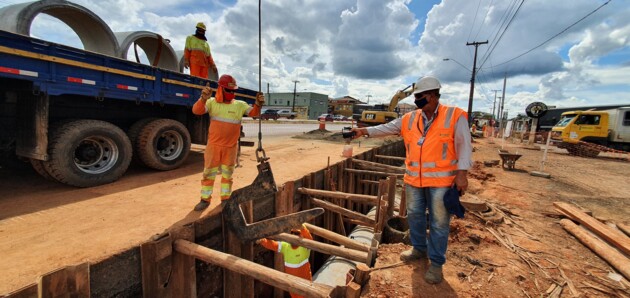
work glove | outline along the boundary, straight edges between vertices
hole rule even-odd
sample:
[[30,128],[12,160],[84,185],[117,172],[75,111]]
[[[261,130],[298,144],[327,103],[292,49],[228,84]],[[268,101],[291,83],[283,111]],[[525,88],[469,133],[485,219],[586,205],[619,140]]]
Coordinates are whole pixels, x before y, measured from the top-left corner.
[[259,106],[263,106],[265,102],[265,98],[263,93],[257,93],[256,100],[255,104]]
[[187,69],[190,67],[190,63],[189,60],[185,59],[187,60],[184,60],[184,68]]
[[205,87],[203,89],[201,93],[201,99],[205,101],[210,98],[212,93],[212,88],[211,90],[210,86],[208,82]]
[[263,239],[257,239],[255,242],[256,245],[260,245],[262,243]]

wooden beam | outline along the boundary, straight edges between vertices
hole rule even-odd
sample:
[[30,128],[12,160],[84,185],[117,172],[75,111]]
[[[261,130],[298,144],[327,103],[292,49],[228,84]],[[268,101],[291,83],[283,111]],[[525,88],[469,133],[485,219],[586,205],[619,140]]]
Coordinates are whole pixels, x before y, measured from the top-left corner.
[[322,197],[338,199],[349,200],[354,202],[368,204],[372,205],[376,205],[377,201],[377,196],[357,194],[347,193],[337,191],[329,191],[325,190],[313,189],[302,187],[298,188],[299,193],[318,197]]
[[401,194],[400,205],[398,214],[402,217],[407,216],[406,204],[406,186],[403,186],[402,189]]
[[570,233],[586,246],[593,251],[599,256],[610,264],[629,280],[630,278],[630,260],[625,256],[602,241],[592,236],[586,231],[578,226],[570,220],[566,219],[562,219],[560,222],[564,229]]
[[354,282],[350,282],[346,287],[345,298],[359,298],[361,294],[361,286],[358,284]]
[[374,225],[372,225],[362,221],[348,218],[347,217],[343,217],[343,221],[347,223],[359,226],[363,226],[367,227],[374,228]]
[[387,211],[387,216],[385,220],[387,220],[392,217],[393,217],[395,204],[396,194],[396,177],[394,176],[389,176],[387,179],[386,189],[387,195],[388,206]]
[[90,297],[90,287],[89,262],[74,266],[68,266],[48,273],[39,277],[38,280],[38,298],[59,297]]
[[365,252],[323,243],[297,236],[286,233],[282,233],[269,238],[277,240],[284,241],[294,245],[302,246],[315,251],[329,255],[337,256],[356,261],[365,263],[367,259],[367,253]]
[[628,225],[623,223],[619,223],[618,222],[617,227],[628,236],[630,237],[630,225]]
[[[172,288],[172,297],[197,297],[196,284],[196,275],[195,258],[175,251],[173,254],[172,268],[173,268],[171,279],[168,286]],[[195,235],[194,224],[192,223],[174,229],[170,232],[172,239],[183,239],[191,242],[195,242]]]
[[325,285],[316,283],[266,267],[262,265],[249,261],[196,244],[189,241],[179,239],[174,241],[174,249],[179,252],[196,257],[196,258],[204,261],[241,274],[246,275],[265,283],[302,296],[318,298],[319,297],[329,297],[333,289],[332,287]]
[[404,175],[405,174],[391,173],[387,172],[375,171],[362,170],[346,168],[345,170],[348,172],[356,174],[366,174],[371,175],[382,176],[387,177],[385,176],[395,175],[398,177],[403,177]]
[[379,163],[356,159],[354,159],[354,161],[359,167],[363,167],[365,169],[373,169],[379,171],[390,172],[399,174],[403,174],[405,173],[405,169],[401,167],[398,167]]
[[407,159],[404,157],[393,156],[381,155],[375,155],[376,158],[391,160],[404,161]]
[[319,236],[328,240],[344,246],[348,248],[366,252],[370,250],[368,245],[346,237],[342,235],[336,233],[322,228],[305,222],[304,226],[305,225],[312,234]]
[[376,222],[375,220],[363,214],[349,210],[339,206],[319,199],[311,198],[311,201],[315,206],[320,207],[333,212],[339,213],[344,216],[353,219],[361,221],[373,226]]
[[559,202],[553,202],[554,206],[569,216],[576,221],[585,226],[594,233],[610,243],[621,251],[627,255],[630,255],[630,238],[621,232],[612,228],[579,210],[577,207],[574,207],[567,203]]
[[365,264],[359,263],[361,264],[357,264],[356,269],[354,276],[354,282],[355,282],[362,286],[366,284],[369,279],[370,275],[370,267]]

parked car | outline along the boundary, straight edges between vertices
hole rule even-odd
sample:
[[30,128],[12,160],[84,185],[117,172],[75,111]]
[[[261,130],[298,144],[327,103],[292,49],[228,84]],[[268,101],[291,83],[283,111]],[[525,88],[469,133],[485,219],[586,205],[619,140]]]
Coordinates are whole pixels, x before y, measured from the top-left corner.
[[330,114],[323,114],[318,117],[318,121],[330,121],[332,122],[334,120],[332,115]]
[[346,116],[338,114],[339,115],[334,115],[333,118],[334,121],[347,121],[349,120]]
[[296,113],[289,110],[281,110],[277,112],[279,118],[283,118],[292,119],[296,118],[297,114]]
[[[260,116],[260,118],[263,120],[270,120],[268,119],[276,120],[279,118],[278,111],[279,110],[271,109],[266,109]],[[253,119],[258,119],[258,117],[253,117]]]

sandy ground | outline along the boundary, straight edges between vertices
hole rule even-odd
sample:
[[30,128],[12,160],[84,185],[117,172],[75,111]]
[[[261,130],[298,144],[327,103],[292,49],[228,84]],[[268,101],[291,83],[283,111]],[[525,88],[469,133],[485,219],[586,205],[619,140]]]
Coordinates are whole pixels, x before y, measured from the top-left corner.
[[[450,246],[445,273],[446,282],[438,286],[428,286],[423,280],[424,269],[420,264],[403,266],[373,272],[370,284],[363,293],[363,297],[516,297],[541,296],[553,281],[560,283],[564,280],[556,267],[560,266],[582,296],[610,296],[584,286],[583,281],[599,286],[591,275],[604,276],[608,265],[570,236],[557,224],[557,219],[544,216],[543,212],[550,212],[554,201],[572,202],[593,211],[595,215],[617,222],[627,221],[630,210],[629,162],[611,158],[588,159],[569,156],[565,152],[551,153],[545,171],[552,175],[551,180],[530,176],[527,171],[539,169],[542,151],[530,150],[511,144],[505,148],[524,155],[516,163],[516,171],[505,171],[498,166],[485,168],[480,162],[470,174],[471,193],[510,212],[511,224],[488,225],[469,213],[466,218],[453,220]],[[203,147],[196,146],[187,162],[178,171],[158,172],[135,166],[117,183],[86,189],[78,189],[43,180],[28,167],[16,170],[0,169],[0,250],[2,254],[0,265],[0,295],[34,282],[39,275],[64,266],[89,261],[94,262],[144,242],[176,223],[190,222],[211,212],[218,202],[203,213],[193,212],[192,208],[198,201],[198,189],[203,156]],[[263,143],[278,185],[342,160],[341,153],[345,144],[338,139],[320,140],[324,135],[306,135],[304,139],[281,137],[264,138]],[[235,189],[249,184],[256,175],[255,148],[244,148],[240,167],[235,172]],[[492,227],[511,237],[513,243],[545,269],[531,268],[518,256],[498,242],[486,227]],[[479,162],[498,159],[498,144],[488,144],[487,140],[478,140],[475,144],[474,159]],[[376,266],[398,262],[398,253],[406,248],[403,244],[383,245]],[[361,146],[354,142],[354,154],[360,153],[380,144],[385,140],[363,140]],[[481,262],[475,269],[474,260]]]
[[[547,291],[552,284],[570,283],[574,290],[565,284],[561,297],[630,297],[630,283],[614,281],[606,275],[612,270],[607,264],[565,231],[558,223],[558,219],[544,215],[554,211],[552,203],[556,201],[570,202],[592,211],[594,216],[612,222],[628,223],[630,212],[630,188],[627,177],[630,173],[630,162],[617,159],[613,156],[590,159],[570,156],[559,150],[550,153],[544,171],[552,175],[550,180],[529,175],[528,171],[539,171],[543,152],[524,148],[513,144],[506,145],[504,149],[524,155],[516,162],[516,171],[506,171],[499,166],[487,167],[481,162],[500,159],[498,155],[499,144],[489,144],[487,140],[476,140],[474,157],[477,166],[469,173],[470,193],[496,207],[506,215],[507,220],[501,223],[488,222],[468,212],[464,219],[452,219],[446,266],[444,270],[445,282],[439,285],[430,285],[422,280],[428,265],[425,261],[372,272],[369,284],[362,293],[362,297],[550,297]],[[399,263],[399,253],[410,247],[399,243],[380,246],[376,267]],[[502,244],[490,231],[494,231],[507,245]]]
[[[133,165],[122,179],[112,184],[86,189],[79,189],[44,180],[28,166],[15,169],[0,169],[0,250],[2,254],[0,268],[0,294],[13,291],[36,281],[38,276],[59,268],[88,261],[94,262],[147,241],[153,235],[160,233],[176,223],[191,222],[209,213],[220,203],[217,196],[209,209],[203,213],[191,211],[193,207],[199,200],[199,184],[203,161],[203,146],[193,145],[193,151],[185,164],[179,169],[167,172],[158,172]],[[342,153],[344,145],[340,138],[334,137],[329,141],[319,140],[331,134],[304,134],[302,139],[287,137],[264,137],[263,148],[269,160],[277,184],[298,179],[307,174],[343,160]],[[234,176],[234,189],[249,185],[257,175],[255,150],[258,142],[255,147],[244,147],[240,160],[242,167],[236,169]],[[381,144],[383,140],[373,141],[354,142],[354,154],[361,153]]]

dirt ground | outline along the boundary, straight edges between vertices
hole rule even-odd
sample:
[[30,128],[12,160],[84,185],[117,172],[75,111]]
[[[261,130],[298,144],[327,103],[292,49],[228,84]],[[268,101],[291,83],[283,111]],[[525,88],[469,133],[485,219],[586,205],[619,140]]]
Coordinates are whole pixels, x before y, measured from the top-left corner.
[[[530,176],[529,171],[539,171],[543,151],[527,149],[519,144],[506,144],[503,149],[523,155],[516,163],[516,171],[507,171],[498,166],[485,167],[483,161],[499,160],[500,139],[495,144],[486,139],[476,139],[474,156],[475,166],[469,174],[469,194],[490,204],[506,219],[496,224],[484,213],[467,213],[464,219],[452,219],[451,224],[451,233],[444,272],[445,282],[438,285],[429,285],[423,279],[428,263],[405,264],[372,272],[369,284],[364,288],[361,297],[555,297],[548,291],[553,284],[563,285],[561,297],[630,297],[630,283],[613,281],[620,275],[608,274],[612,271],[610,266],[565,231],[559,224],[559,219],[548,215],[554,212],[553,202],[559,201],[573,203],[592,212],[594,216],[608,222],[628,223],[630,213],[630,188],[627,177],[630,173],[630,162],[613,155],[592,159],[569,156],[565,151],[555,149],[549,153],[544,172],[551,174],[551,179]],[[381,245],[375,267],[399,264],[399,253],[410,247],[399,243]]]
[[[553,211],[552,202],[557,201],[571,202],[593,211],[594,215],[616,222],[627,222],[630,211],[630,188],[627,177],[630,173],[630,162],[608,157],[589,159],[569,156],[563,151],[549,153],[545,171],[552,175],[551,179],[529,176],[528,171],[539,170],[542,151],[525,149],[520,145],[506,144],[505,149],[524,155],[516,162],[516,171],[505,171],[500,166],[484,167],[482,161],[499,159],[497,152],[500,144],[477,139],[473,159],[478,162],[470,175],[470,193],[490,203],[506,215],[507,221],[499,224],[487,224],[469,212],[464,219],[454,219],[445,270],[445,282],[437,286],[429,286],[422,280],[426,265],[407,265],[375,271],[361,297],[542,297],[551,284],[571,281],[579,295],[586,297],[618,295],[629,298],[630,284],[614,282],[607,278],[609,266],[564,231],[558,223],[558,219],[543,215]],[[0,169],[0,250],[2,254],[0,265],[0,294],[9,292],[34,282],[38,276],[61,267],[89,261],[94,262],[142,243],[176,223],[191,222],[211,212],[216,212],[217,200],[203,214],[191,210],[198,201],[198,196],[203,147],[194,145],[194,151],[181,169],[162,173],[133,166],[119,182],[87,189],[79,189],[44,180],[26,166],[20,169]],[[264,138],[263,145],[278,185],[342,160],[343,143],[338,135],[307,133],[298,138],[282,137]],[[235,189],[250,184],[256,175],[255,148],[244,148],[240,166],[235,173]],[[398,254],[406,248],[403,244],[381,245],[376,267],[398,262]],[[355,155],[391,139],[353,141]],[[487,228],[510,238],[514,252],[503,246]],[[567,295],[570,291],[566,285],[562,293]],[[593,288],[604,289],[608,294]]]

